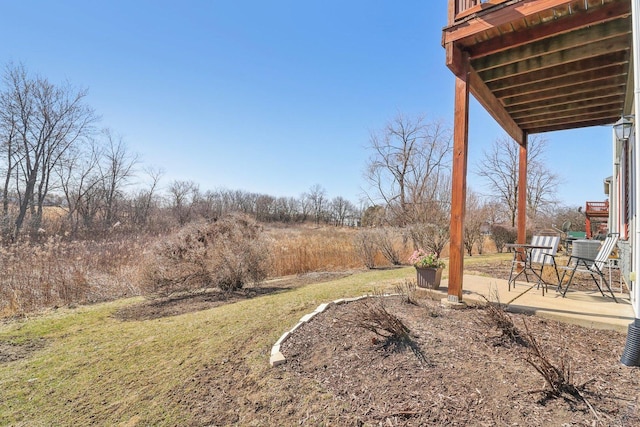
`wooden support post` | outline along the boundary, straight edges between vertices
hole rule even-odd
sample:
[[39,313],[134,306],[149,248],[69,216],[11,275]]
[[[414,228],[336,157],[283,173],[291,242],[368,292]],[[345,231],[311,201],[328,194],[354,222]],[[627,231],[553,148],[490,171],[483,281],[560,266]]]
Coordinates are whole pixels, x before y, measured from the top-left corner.
[[519,171],[518,182],[517,205],[517,243],[526,243],[526,219],[527,197],[527,163],[528,141],[528,136],[527,132],[523,132],[523,137],[522,141],[516,141],[520,144],[519,157]]
[[450,247],[448,293],[448,300],[453,303],[462,301],[462,292],[464,260],[464,224],[466,205],[466,189],[468,141],[469,91],[469,62],[468,55],[462,53],[459,57],[461,63],[455,67],[458,71],[455,78],[454,142],[453,151],[452,186],[450,230]]

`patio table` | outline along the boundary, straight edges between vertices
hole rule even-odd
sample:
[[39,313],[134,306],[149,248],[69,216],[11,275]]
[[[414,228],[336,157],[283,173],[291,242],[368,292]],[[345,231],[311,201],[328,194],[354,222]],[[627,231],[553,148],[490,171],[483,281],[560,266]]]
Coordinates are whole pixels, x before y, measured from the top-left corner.
[[[511,270],[508,282],[508,290],[510,291],[512,283],[515,289],[515,283],[517,278],[524,273],[525,279],[529,282],[527,271],[531,272],[538,279],[537,283],[539,288],[541,282],[545,283],[540,274],[533,267],[531,263],[532,256],[530,252],[536,249],[545,250],[551,250],[553,247],[528,244],[516,244],[505,244],[506,247],[514,250],[514,258],[513,258]],[[514,275],[513,275],[516,264],[523,268]],[[543,284],[542,289],[542,294],[544,297],[545,287]]]

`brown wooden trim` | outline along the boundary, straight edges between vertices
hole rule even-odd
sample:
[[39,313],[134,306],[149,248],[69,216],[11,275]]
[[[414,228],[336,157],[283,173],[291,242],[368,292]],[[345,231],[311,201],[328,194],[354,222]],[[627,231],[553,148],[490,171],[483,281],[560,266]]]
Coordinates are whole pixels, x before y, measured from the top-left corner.
[[507,134],[517,141],[522,140],[522,131],[503,106],[491,92],[487,86],[472,68],[469,73],[470,89],[476,99],[487,111],[505,131]]
[[469,80],[468,75],[469,65],[468,58],[463,58],[459,72],[455,77],[454,139],[452,174],[452,186],[450,232],[450,248],[448,294],[450,299],[462,301],[463,274],[464,264],[464,225],[466,205],[466,192],[468,141],[469,102]]
[[575,0],[526,0],[490,13],[490,19],[485,19],[484,16],[479,16],[459,25],[445,29],[444,42],[447,43],[456,41],[486,30],[504,25],[516,20],[525,18],[555,7],[563,6],[575,2]]
[[455,19],[456,11],[455,12],[456,4],[457,0],[449,0],[448,11],[448,25],[452,25],[454,23]]
[[464,64],[465,60],[465,56],[458,46],[452,43],[450,43],[445,46],[445,64],[456,76],[460,76],[467,73],[468,65],[468,59],[466,59],[467,64]]

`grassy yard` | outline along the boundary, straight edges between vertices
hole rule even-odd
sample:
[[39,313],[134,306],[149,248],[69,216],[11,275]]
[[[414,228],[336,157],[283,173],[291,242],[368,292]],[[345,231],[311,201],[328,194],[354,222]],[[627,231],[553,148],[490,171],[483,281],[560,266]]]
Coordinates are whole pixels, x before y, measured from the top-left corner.
[[[299,318],[321,303],[347,296],[359,295],[386,288],[415,275],[412,267],[406,268],[368,271],[337,280],[300,287],[206,310],[152,320],[138,321],[122,321],[113,316],[119,309],[144,301],[138,298],[72,309],[60,309],[39,316],[0,325],[0,344],[7,348],[37,348],[24,357],[0,363],[0,425],[44,426],[49,425],[195,425],[209,423],[269,424],[286,421],[281,408],[294,393],[303,393],[307,398],[322,401],[322,391],[313,385],[296,384],[304,389],[292,391],[278,390],[280,382],[268,365],[270,348],[282,333],[293,326]],[[201,408],[203,395],[214,411]]]

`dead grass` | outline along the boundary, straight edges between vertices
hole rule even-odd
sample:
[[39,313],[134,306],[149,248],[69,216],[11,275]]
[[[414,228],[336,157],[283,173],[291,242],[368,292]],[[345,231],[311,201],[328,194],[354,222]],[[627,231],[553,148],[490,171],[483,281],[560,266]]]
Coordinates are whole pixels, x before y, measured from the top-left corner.
[[100,242],[88,241],[66,242],[59,238],[52,237],[43,243],[20,242],[13,245],[0,247],[0,267],[3,273],[0,277],[0,317],[23,315],[41,310],[45,308],[73,304],[81,304],[109,300],[137,294],[138,290],[134,282],[136,271],[135,266],[145,245],[143,240],[117,238]]
[[[272,276],[277,277],[316,271],[331,271],[341,269],[352,269],[365,267],[354,246],[354,239],[358,233],[358,229],[330,227],[314,227],[302,226],[293,228],[271,228],[266,230],[272,240],[271,258],[272,262]],[[382,254],[377,254],[375,260],[375,266],[379,267],[392,266],[390,262],[386,260]],[[402,252],[403,260],[409,256]]]

